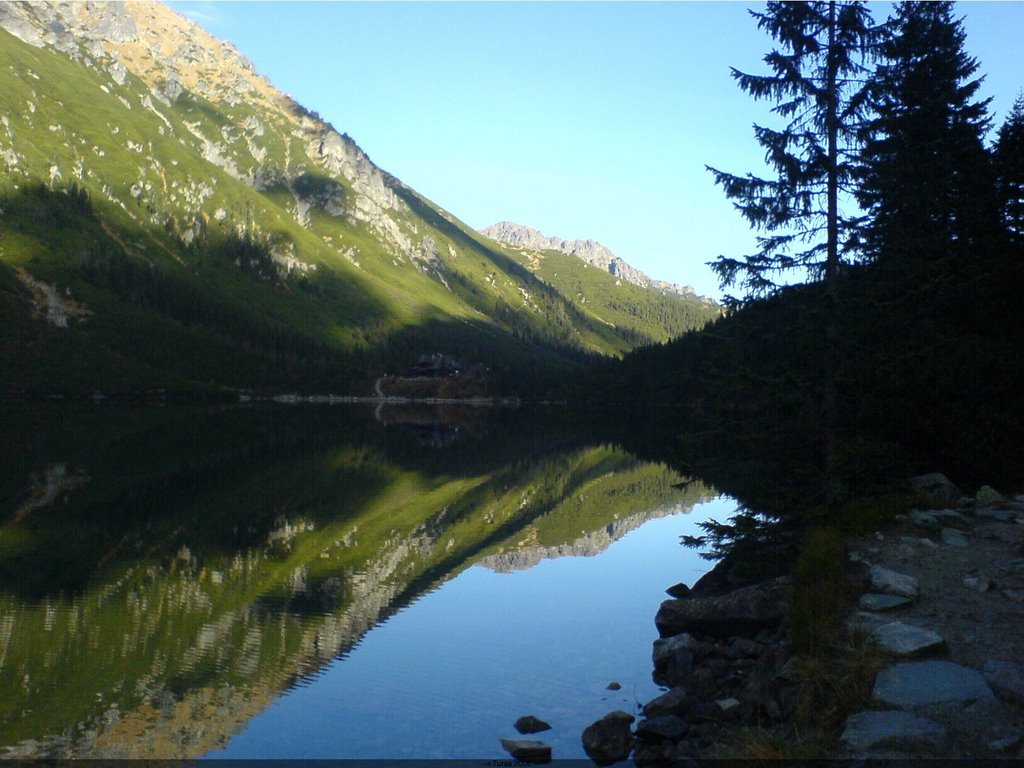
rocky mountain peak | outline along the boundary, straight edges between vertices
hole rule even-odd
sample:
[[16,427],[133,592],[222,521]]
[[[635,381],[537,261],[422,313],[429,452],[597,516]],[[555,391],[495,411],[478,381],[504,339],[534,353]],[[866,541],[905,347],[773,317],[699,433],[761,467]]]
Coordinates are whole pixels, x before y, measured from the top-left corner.
[[608,247],[594,240],[568,240],[555,236],[547,236],[538,230],[531,227],[507,221],[503,221],[479,230],[481,234],[511,246],[531,250],[555,250],[576,256],[585,262],[625,281],[661,293],[672,293],[680,295],[694,295],[694,288],[653,279],[615,255]]

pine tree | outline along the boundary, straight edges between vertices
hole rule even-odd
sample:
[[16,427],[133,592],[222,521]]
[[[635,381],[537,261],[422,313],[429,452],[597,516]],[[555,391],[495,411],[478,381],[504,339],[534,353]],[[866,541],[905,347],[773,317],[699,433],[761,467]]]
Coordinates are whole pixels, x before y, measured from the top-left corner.
[[745,219],[763,234],[758,237],[759,252],[737,259],[721,256],[712,265],[726,287],[739,280],[750,298],[778,291],[777,275],[803,269],[813,278],[825,278],[825,303],[823,307],[821,437],[823,466],[822,501],[828,506],[836,500],[835,464],[838,436],[838,288],[841,258],[855,247],[854,220],[840,213],[840,193],[849,192],[858,157],[859,100],[865,68],[876,32],[866,7],[861,2],[769,2],[764,13],[750,13],[781,46],[763,57],[772,74],[760,75],[731,71],[741,88],[755,98],[774,100],[773,112],[790,121],[782,131],[755,125],[755,136],[777,177],[765,180],[751,174],[741,177],[708,167]]
[[1017,99],[1008,117],[999,130],[994,148],[994,155],[1003,224],[1013,243],[1019,248],[1024,246],[1024,92]]
[[759,252],[737,259],[720,256],[712,265],[725,287],[739,282],[751,298],[777,291],[777,276],[792,270],[806,270],[814,277],[823,277],[832,291],[838,278],[841,257],[851,243],[852,221],[839,212],[840,192],[848,191],[857,153],[858,103],[853,95],[859,91],[874,31],[867,8],[860,2],[769,2],[764,13],[750,12],[760,27],[781,44],[763,58],[772,74],[757,75],[731,70],[740,87],[754,98],[775,100],[773,112],[790,121],[782,131],[755,125],[755,136],[776,175],[774,179],[735,175],[709,167],[719,185],[751,225],[765,234],[758,237]]
[[864,146],[858,198],[868,214],[864,240],[869,256],[900,273],[922,260],[931,262],[984,249],[994,230],[994,188],[990,158],[982,142],[989,125],[988,100],[976,100],[982,78],[976,77],[978,62],[964,51],[965,34],[961,21],[954,18],[952,2],[908,2],[899,4],[879,47],[881,63],[864,93],[875,117],[863,129]]

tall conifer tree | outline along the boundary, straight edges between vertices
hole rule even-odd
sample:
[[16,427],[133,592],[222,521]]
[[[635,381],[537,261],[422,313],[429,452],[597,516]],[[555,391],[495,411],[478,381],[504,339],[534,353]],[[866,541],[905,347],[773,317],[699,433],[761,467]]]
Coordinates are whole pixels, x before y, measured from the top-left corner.
[[1010,113],[998,132],[994,148],[994,152],[1003,223],[1011,239],[1018,248],[1024,247],[1024,92],[1016,100]]
[[978,62],[964,51],[965,32],[961,22],[954,17],[952,2],[905,2],[898,5],[879,47],[881,62],[865,93],[874,115],[862,134],[865,140],[859,198],[868,215],[864,241],[871,257],[901,273],[922,260],[934,263],[956,253],[980,255],[996,229],[994,183],[990,158],[982,142],[989,125],[988,101],[976,99],[982,78],[977,76]]
[[772,73],[763,76],[732,69],[732,75],[742,89],[755,98],[775,101],[772,111],[790,122],[781,130],[755,125],[755,138],[765,150],[765,160],[775,173],[773,180],[749,175],[739,176],[709,167],[719,185],[751,225],[764,234],[758,237],[759,252],[736,259],[721,255],[712,265],[726,287],[739,282],[750,298],[776,291],[780,274],[803,268],[833,287],[837,279],[841,257],[850,239],[851,221],[839,213],[840,193],[848,190],[857,155],[857,102],[851,97],[859,90],[865,70],[864,63],[874,32],[867,8],[860,2],[768,2],[764,13],[750,11],[758,24],[780,44],[763,58]]
[[798,269],[814,278],[823,278],[826,290],[823,323],[821,438],[824,478],[822,499],[827,506],[836,499],[835,468],[838,424],[837,370],[838,366],[838,287],[842,257],[854,244],[852,221],[840,213],[840,197],[849,187],[857,161],[859,103],[854,96],[861,91],[866,61],[875,32],[869,13],[862,2],[768,2],[764,13],[750,12],[760,27],[780,44],[763,58],[771,74],[757,75],[731,70],[740,87],[756,99],[774,100],[773,112],[790,122],[781,130],[755,125],[755,138],[765,150],[765,159],[776,175],[773,179],[736,175],[712,168],[708,168],[745,218],[759,231],[759,252],[738,259],[721,256],[712,265],[726,287],[739,281],[749,298],[776,292],[778,275]]

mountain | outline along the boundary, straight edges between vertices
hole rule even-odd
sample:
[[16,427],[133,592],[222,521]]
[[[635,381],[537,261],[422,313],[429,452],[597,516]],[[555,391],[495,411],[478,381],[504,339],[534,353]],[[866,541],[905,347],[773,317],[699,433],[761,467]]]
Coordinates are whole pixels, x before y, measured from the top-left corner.
[[556,236],[550,237],[533,228],[507,221],[503,221],[479,230],[481,234],[503,243],[516,247],[540,251],[558,251],[576,256],[588,264],[606,271],[611,275],[638,286],[667,294],[677,294],[681,296],[695,296],[693,287],[653,279],[621,259],[603,244],[592,240],[566,240]]
[[[616,308],[566,292],[528,268],[522,253],[479,234],[374,164],[352,139],[275,88],[232,46],[158,3],[30,3],[0,3],[0,309],[5,319],[0,335],[0,391],[60,393],[230,389],[368,392],[379,375],[405,373],[424,355],[444,354],[489,373],[478,388],[529,393],[575,379],[570,374],[596,355],[615,355],[704,323],[705,315],[659,317],[658,311],[632,323],[629,301]],[[576,264],[560,269],[584,279],[586,270]]]

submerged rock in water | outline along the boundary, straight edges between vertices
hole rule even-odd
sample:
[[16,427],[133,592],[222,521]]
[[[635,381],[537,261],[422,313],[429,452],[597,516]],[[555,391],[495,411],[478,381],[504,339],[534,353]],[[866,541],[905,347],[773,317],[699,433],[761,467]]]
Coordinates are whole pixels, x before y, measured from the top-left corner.
[[501,739],[501,746],[513,757],[523,761],[539,763],[546,763],[551,761],[552,753],[551,747],[539,741],[531,740],[517,740]]
[[586,728],[582,735],[583,748],[587,755],[598,765],[609,765],[627,758],[632,748],[632,734],[629,726],[635,721],[634,715],[618,710],[609,713]]
[[515,729],[521,734],[531,734],[546,731],[551,729],[550,724],[532,715],[528,715],[519,718],[514,725]]

